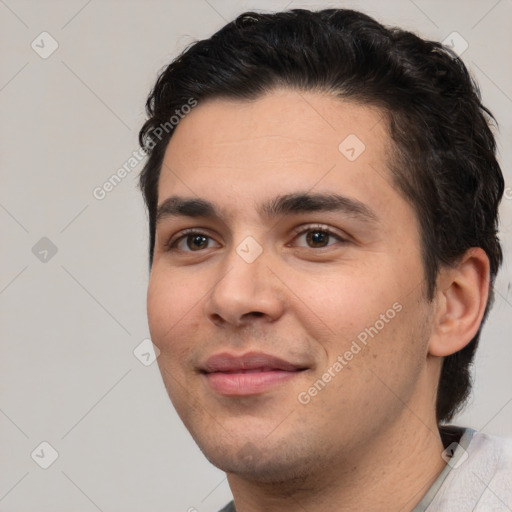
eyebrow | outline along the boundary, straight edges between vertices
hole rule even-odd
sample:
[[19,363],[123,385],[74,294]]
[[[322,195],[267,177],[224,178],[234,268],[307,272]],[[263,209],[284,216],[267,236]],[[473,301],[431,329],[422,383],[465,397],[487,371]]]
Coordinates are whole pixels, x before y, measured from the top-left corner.
[[[372,209],[358,200],[336,194],[331,194],[300,192],[278,196],[260,205],[257,210],[260,216],[270,219],[285,215],[315,212],[340,212],[366,222],[375,222],[379,219]],[[184,216],[189,217],[212,218],[221,220],[225,216],[212,202],[202,199],[171,196],[163,201],[157,208],[156,220],[157,224],[168,218]]]

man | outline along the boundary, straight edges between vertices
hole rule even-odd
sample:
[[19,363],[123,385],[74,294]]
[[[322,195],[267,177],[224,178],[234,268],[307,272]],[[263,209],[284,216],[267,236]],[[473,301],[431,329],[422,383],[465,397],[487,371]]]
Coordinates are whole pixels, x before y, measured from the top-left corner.
[[462,61],[439,44],[397,29],[390,29],[355,11],[331,9],[317,12],[298,10],[274,14],[245,13],[207,40],[194,43],[162,72],[147,102],[148,119],[139,137],[150,157],[139,179],[149,211],[151,271],[147,304],[151,338],[160,351],[159,365],[167,391],[180,417],[209,461],[226,472],[234,500],[223,511],[332,511],[509,510],[512,506],[510,441],[446,424],[463,405],[470,390],[469,369],[492,296],[492,286],[503,256],[497,236],[497,210],[504,186],[489,125],[493,117],[483,105]]

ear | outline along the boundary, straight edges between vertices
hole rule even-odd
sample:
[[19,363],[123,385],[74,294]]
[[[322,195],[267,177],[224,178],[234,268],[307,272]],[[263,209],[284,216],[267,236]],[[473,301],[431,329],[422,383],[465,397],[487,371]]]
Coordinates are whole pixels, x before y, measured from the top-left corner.
[[490,269],[489,258],[482,248],[470,248],[455,266],[442,268],[438,274],[435,302],[435,318],[429,345],[429,355],[442,357],[450,355],[464,348],[476,334],[481,324],[488,298],[490,278]]

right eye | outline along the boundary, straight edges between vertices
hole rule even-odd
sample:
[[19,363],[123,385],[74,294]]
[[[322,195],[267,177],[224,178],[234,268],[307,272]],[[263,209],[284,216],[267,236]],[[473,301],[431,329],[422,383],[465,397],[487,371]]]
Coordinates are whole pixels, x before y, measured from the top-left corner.
[[183,232],[178,238],[174,238],[167,246],[168,251],[197,252],[206,249],[211,248],[210,242],[214,242],[219,248],[220,246],[211,237],[199,231],[190,229]]

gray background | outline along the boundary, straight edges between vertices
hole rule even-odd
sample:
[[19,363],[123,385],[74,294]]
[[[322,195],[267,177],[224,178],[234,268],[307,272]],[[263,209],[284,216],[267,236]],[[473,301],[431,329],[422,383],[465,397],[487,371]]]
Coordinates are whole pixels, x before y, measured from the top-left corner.
[[[475,367],[476,386],[468,408],[455,422],[495,434],[512,436],[511,317],[511,231],[512,212],[511,135],[512,88],[510,20],[512,16],[512,0],[451,1],[408,0],[388,2],[370,1],[332,2],[195,0],[191,1],[40,1],[0,0],[0,115],[1,165],[0,214],[2,245],[0,272],[1,342],[0,375],[0,511],[20,512],[109,511],[216,511],[232,497],[224,474],[206,461],[179,420],[166,395],[156,363],[146,367],[132,352],[148,335],[145,302],[148,277],[146,216],[136,182],[141,163],[101,201],[92,196],[94,188],[100,186],[137,151],[137,132],[144,119],[144,102],[159,70],[193,39],[207,37],[245,9],[276,10],[288,8],[341,6],[359,8],[386,23],[400,25],[440,42],[456,30],[469,45],[462,56],[481,85],[484,100],[500,121],[500,155],[508,187],[501,209],[505,263],[498,280],[496,303],[484,332]],[[59,43],[57,51],[43,59],[31,46],[32,41],[40,53],[49,52],[52,44],[45,31]],[[59,455],[47,470],[39,466],[51,461],[51,450],[39,443],[47,441]]]

